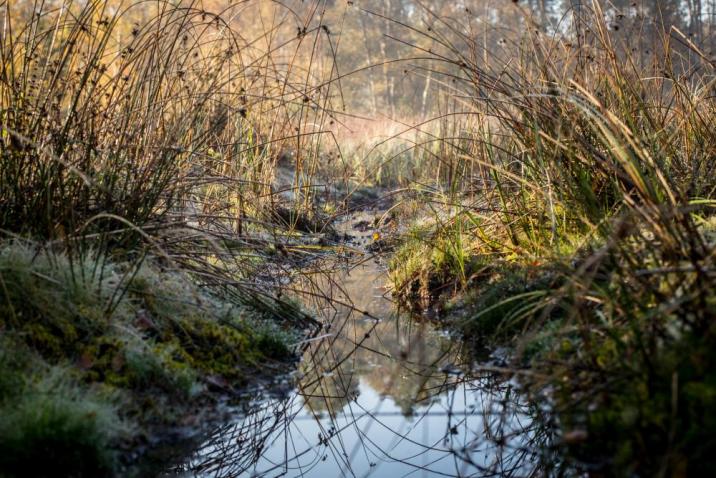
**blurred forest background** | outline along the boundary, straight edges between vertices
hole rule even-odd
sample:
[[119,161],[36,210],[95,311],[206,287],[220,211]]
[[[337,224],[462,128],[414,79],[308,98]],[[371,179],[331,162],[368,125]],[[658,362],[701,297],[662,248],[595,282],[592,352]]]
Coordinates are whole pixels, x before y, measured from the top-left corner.
[[[173,3],[220,15],[223,27],[232,29],[245,41],[238,58],[250,71],[245,84],[229,83],[222,86],[226,95],[247,95],[247,106],[259,101],[246,91],[258,94],[278,98],[294,80],[304,83],[312,93],[307,99],[301,91],[295,91],[297,101],[316,106],[327,106],[327,114],[340,119],[340,124],[349,124],[357,118],[387,119],[418,122],[454,108],[461,89],[454,80],[461,70],[447,55],[438,62],[447,47],[469,54],[482,53],[475,62],[498,65],[519,60],[519,49],[532,30],[552,35],[551,41],[555,43],[566,38],[580,42],[580,22],[594,21],[592,17],[580,13],[592,3],[581,0],[470,0],[450,1],[388,0],[246,0],[240,1],[186,0]],[[612,32],[611,39],[634,52],[641,52],[645,61],[664,48],[662,32],[675,28],[684,34],[683,42],[692,42],[708,55],[716,46],[716,39],[712,34],[716,13],[716,0],[612,0],[603,4],[604,20]],[[120,10],[127,9],[113,35],[114,49],[126,48],[147,23],[168,6],[165,2],[108,0],[104,11],[96,13],[108,20]],[[62,8],[63,0],[36,1],[10,1],[12,15],[27,21],[37,9]],[[265,84],[268,69],[275,73],[272,84]],[[192,45],[192,39],[184,38],[185,47],[190,49],[206,45]],[[315,129],[319,123],[315,117],[307,120]],[[372,132],[380,130],[384,125],[374,126]]]

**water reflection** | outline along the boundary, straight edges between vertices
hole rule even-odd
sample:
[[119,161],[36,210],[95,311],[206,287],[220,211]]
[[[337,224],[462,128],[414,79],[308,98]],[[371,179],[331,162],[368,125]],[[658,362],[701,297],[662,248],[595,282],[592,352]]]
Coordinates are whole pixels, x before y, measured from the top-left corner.
[[[542,450],[549,440],[544,428],[533,418],[538,410],[516,393],[514,382],[492,372],[473,370],[473,353],[459,341],[437,330],[432,324],[397,314],[382,288],[385,276],[379,264],[371,260],[345,270],[333,273],[307,288],[314,307],[324,315],[325,325],[320,338],[306,344],[301,365],[292,378],[281,385],[277,396],[248,403],[240,419],[215,431],[190,460],[178,468],[189,476],[446,476],[528,476],[544,473]],[[327,302],[320,296],[328,295],[333,299]]]

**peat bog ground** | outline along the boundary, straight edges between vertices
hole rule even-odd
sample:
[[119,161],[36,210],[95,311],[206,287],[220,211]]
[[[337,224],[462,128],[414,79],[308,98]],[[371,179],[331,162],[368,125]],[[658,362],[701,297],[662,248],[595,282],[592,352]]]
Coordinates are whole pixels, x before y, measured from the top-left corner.
[[707,476],[716,465],[716,59],[716,5],[708,0],[605,1],[238,0],[0,0],[0,476]]

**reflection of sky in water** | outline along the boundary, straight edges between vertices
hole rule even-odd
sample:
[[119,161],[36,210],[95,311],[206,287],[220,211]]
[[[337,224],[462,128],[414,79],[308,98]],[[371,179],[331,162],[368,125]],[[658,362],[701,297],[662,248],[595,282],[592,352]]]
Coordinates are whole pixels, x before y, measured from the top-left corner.
[[[483,470],[494,470],[502,474],[516,466],[524,472],[515,475],[529,474],[529,463],[519,463],[520,455],[515,448],[521,446],[528,434],[506,439],[504,450],[499,450],[493,441],[480,439],[487,428],[499,428],[495,432],[507,433],[506,427],[486,426],[481,400],[485,398],[480,390],[471,389],[469,384],[459,385],[449,393],[440,395],[434,404],[417,410],[415,415],[407,418],[391,398],[382,398],[369,386],[361,381],[359,398],[346,406],[341,414],[332,419],[327,415],[318,420],[297,402],[300,409],[287,428],[279,429],[267,442],[268,449],[245,475],[270,476],[314,476],[318,477],[359,476],[367,475],[396,477],[403,476],[460,476],[481,475]],[[528,421],[527,416],[510,416],[506,422]],[[491,419],[501,421],[500,416]]]
[[[182,468],[200,476],[304,476],[309,477],[374,476],[395,478],[405,476],[523,476],[533,473],[537,457],[531,453],[531,441],[541,439],[541,432],[530,420],[527,406],[513,390],[512,384],[487,375],[466,377],[458,371],[473,355],[460,342],[434,329],[430,323],[394,315],[392,302],[384,297],[381,286],[385,280],[380,266],[370,261],[347,272],[335,272],[330,281],[314,284],[315,290],[339,299],[326,306],[325,299],[310,304],[317,310],[324,311],[327,337],[308,345],[296,377],[296,388],[286,387],[282,398],[259,400],[243,417],[215,432]],[[363,310],[381,321],[368,319]],[[352,303],[354,308],[335,304]]]

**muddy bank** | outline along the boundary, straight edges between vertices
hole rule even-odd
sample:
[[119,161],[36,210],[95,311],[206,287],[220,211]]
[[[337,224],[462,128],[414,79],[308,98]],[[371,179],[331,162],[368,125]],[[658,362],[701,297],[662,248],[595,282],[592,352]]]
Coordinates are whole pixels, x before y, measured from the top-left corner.
[[231,301],[196,285],[188,275],[158,267],[150,258],[141,263],[116,263],[105,257],[88,254],[82,261],[34,244],[15,241],[0,244],[0,430],[0,466],[3,476],[126,476],[137,472],[135,465],[156,446],[192,437],[220,418],[229,400],[239,397],[247,385],[288,370],[294,359],[294,346],[313,322],[298,309],[247,296],[243,302]]

